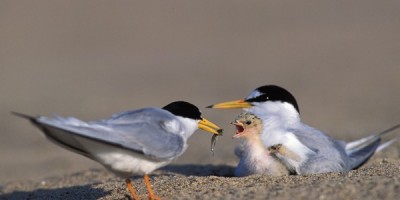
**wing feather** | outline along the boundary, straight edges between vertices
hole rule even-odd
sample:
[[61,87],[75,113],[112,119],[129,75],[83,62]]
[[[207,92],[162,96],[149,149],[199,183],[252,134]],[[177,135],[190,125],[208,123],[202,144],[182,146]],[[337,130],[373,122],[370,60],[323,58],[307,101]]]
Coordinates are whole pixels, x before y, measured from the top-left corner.
[[315,154],[310,155],[309,161],[303,166],[303,170],[307,169],[311,169],[316,170],[317,168],[320,172],[337,171],[346,171],[351,170],[350,167],[349,160],[344,148],[344,144],[339,141],[337,141],[325,134],[318,130],[311,127],[306,126],[300,130],[308,130],[306,131],[300,131],[297,129],[290,130],[296,137],[299,141],[314,152]]
[[36,125],[40,126],[47,136],[51,135],[52,140],[74,149],[80,153],[85,155],[90,151],[79,143],[80,138],[90,139],[108,145],[116,146],[139,153],[151,158],[161,160],[170,159],[181,154],[184,150],[186,146],[184,140],[179,133],[173,132],[164,125],[167,123],[176,123],[177,130],[173,130],[178,132],[182,130],[180,124],[172,114],[162,109],[154,108],[145,108],[140,110],[128,111],[115,115],[109,119],[89,122],[85,122],[75,118],[67,118],[57,117],[53,118],[41,117],[35,119]]

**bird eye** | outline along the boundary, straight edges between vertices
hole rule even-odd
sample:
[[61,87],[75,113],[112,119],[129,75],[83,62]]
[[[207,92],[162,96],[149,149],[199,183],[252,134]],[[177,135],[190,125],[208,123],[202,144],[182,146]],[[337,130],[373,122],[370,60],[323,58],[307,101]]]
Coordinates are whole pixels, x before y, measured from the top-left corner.
[[251,125],[249,124],[253,123],[249,120],[245,122],[247,125]]

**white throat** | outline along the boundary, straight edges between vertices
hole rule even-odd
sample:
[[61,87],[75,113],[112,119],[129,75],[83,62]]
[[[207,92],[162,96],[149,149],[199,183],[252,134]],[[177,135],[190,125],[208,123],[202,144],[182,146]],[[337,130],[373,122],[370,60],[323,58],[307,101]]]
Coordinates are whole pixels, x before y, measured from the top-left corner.
[[186,140],[198,129],[198,120],[195,120],[178,116],[177,117],[181,125],[180,127],[180,131],[177,132]]
[[263,102],[261,103],[253,103],[254,106],[248,109],[247,111],[252,113],[256,115],[262,119],[264,126],[264,130],[277,129],[281,128],[284,129],[292,127],[298,125],[300,122],[300,118],[299,114],[295,108],[291,104],[284,102]]

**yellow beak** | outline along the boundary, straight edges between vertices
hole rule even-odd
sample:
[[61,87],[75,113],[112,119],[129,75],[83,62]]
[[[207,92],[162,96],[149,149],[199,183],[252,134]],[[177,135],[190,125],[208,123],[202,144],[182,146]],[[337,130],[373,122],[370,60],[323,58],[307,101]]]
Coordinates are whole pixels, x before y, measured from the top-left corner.
[[239,108],[248,108],[252,107],[251,103],[245,101],[245,99],[238,99],[240,100],[231,101],[220,103],[219,103],[212,105],[211,105],[206,108],[218,108],[222,109]]
[[223,129],[222,129],[213,123],[204,118],[201,118],[203,119],[198,122],[198,128],[199,128],[205,131],[209,132],[213,134],[220,135],[222,135],[223,131]]

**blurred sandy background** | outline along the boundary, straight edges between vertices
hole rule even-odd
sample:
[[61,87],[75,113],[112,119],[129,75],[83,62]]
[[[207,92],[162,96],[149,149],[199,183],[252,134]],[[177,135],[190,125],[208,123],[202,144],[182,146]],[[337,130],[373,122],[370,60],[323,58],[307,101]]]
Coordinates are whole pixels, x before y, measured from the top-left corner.
[[240,110],[211,110],[203,108],[213,103],[245,97],[253,89],[264,84],[276,84],[287,88],[297,97],[303,120],[337,138],[350,140],[381,130],[400,122],[400,1],[394,1],[255,1],[80,1],[30,1],[2,0],[0,6],[0,184],[10,180],[37,179],[101,166],[94,162],[56,146],[43,138],[39,131],[27,122],[10,115],[10,110],[30,114],[74,116],[89,120],[107,117],[116,112],[150,106],[162,106],[174,100],[186,100],[202,108],[204,116],[226,129],[225,136],[218,140],[215,157],[211,158],[209,150],[210,135],[199,131],[190,140],[190,149],[174,163],[223,164],[235,164],[236,160],[232,152],[235,142],[231,138],[234,129],[229,123]]

